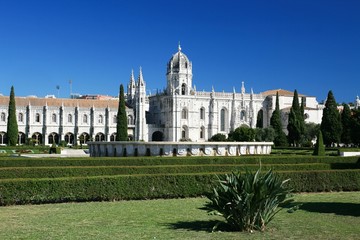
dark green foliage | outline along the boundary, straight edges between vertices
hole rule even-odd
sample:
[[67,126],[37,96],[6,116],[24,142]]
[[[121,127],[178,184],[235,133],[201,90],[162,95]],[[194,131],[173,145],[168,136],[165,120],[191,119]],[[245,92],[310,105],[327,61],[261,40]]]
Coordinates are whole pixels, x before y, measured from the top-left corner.
[[211,142],[222,142],[227,141],[226,135],[219,133],[214,135],[208,140]]
[[360,169],[356,169],[356,163],[360,157],[345,157],[289,156],[265,156],[213,157],[160,158],[156,157],[130,158],[69,158],[63,159],[59,158],[37,159],[0,157],[0,175],[4,178],[0,180],[0,205],[78,201],[96,201],[132,199],[169,198],[202,196],[211,191],[211,183],[216,179],[215,174],[228,173],[235,169],[240,170],[245,167],[249,169],[257,169],[260,160],[263,164],[264,169],[272,168],[284,179],[291,178],[290,186],[298,192],[311,191],[332,191],[349,190],[353,191],[360,190]]
[[18,138],[18,127],[16,115],[16,108],[15,97],[14,88],[12,85],[10,93],[10,97],[8,109],[7,129],[8,145],[13,146],[14,146],[17,144]]
[[275,110],[274,110],[270,119],[270,124],[274,129],[276,133],[282,131],[281,115],[279,105],[279,96],[277,91],[276,98],[276,105]]
[[360,112],[360,107],[359,109],[353,110],[352,120],[352,126],[353,124],[351,135],[353,145],[354,144],[358,146],[360,146]]
[[213,190],[212,194],[207,195],[209,201],[205,205],[205,209],[211,214],[222,216],[230,227],[234,230],[241,231],[248,231],[257,230],[264,231],[267,225],[279,211],[278,207],[280,204],[289,203],[291,189],[284,185],[289,180],[282,180],[270,170],[266,174],[261,174],[260,169],[255,173],[248,171],[244,174],[238,172],[219,177],[218,183]]
[[305,123],[304,127],[304,131],[301,137],[300,144],[305,147],[309,147],[313,146],[312,140],[316,138],[320,129],[320,124],[310,123]]
[[231,141],[235,141],[239,142],[246,141],[254,141],[255,137],[255,130],[249,127],[245,126],[242,126],[235,129],[235,130],[229,133],[228,140]]
[[313,155],[321,156],[325,156],[325,147],[323,142],[323,138],[321,130],[319,130],[316,143]]
[[[237,170],[245,168],[252,171],[256,171],[259,167],[255,162],[246,164],[238,160],[238,163],[224,164],[209,164],[197,165],[193,164],[187,165],[175,165],[139,166],[84,166],[62,167],[15,167],[10,169],[6,168],[0,168],[0,179],[31,178],[52,178],[75,177],[105,176],[118,175],[160,174],[179,174],[202,173],[230,173]],[[346,169],[353,169],[357,168],[356,161],[351,162],[335,163],[309,163],[293,164],[289,163],[269,164],[262,164],[262,169],[265,171],[272,169],[275,171],[294,171],[317,170]]]
[[273,142],[275,138],[275,131],[271,126],[267,128],[256,128],[255,131],[255,141],[257,141],[264,142],[262,141],[269,142]]
[[263,128],[263,111],[262,109],[258,111],[257,116],[256,128]]
[[270,125],[274,130],[275,131],[274,142],[275,146],[287,146],[287,139],[286,135],[283,131],[283,129],[281,119],[281,114],[279,106],[279,98],[278,93],[277,91],[276,98],[276,106],[274,111],[272,114],[270,121]]
[[287,125],[288,133],[288,138],[289,144],[291,144],[295,146],[298,146],[300,141],[301,135],[303,134],[304,128],[304,117],[301,109],[299,103],[298,94],[296,89],[294,92],[293,100],[288,119],[288,127]]
[[39,159],[35,158],[20,158],[6,157],[0,158],[0,168],[25,167],[51,167],[82,166],[86,167],[95,166],[140,166],[138,167],[161,165],[161,166],[184,165],[203,165],[212,164],[216,165],[233,164],[257,164],[262,161],[262,165],[271,164],[287,164],[310,163],[353,163],[358,161],[359,157],[343,157],[337,156],[333,157],[325,156],[322,157],[309,155],[257,155],[255,156],[225,157],[166,157],[162,158],[156,157],[137,157],[117,158],[115,157],[97,158],[43,158]]
[[352,138],[351,133],[353,129],[354,126],[353,121],[351,117],[351,112],[350,108],[348,104],[343,104],[343,110],[341,114],[342,133],[341,136],[341,142],[345,144],[349,144],[352,142]]
[[119,103],[117,117],[117,124],[116,141],[127,141],[128,139],[128,134],[127,129],[128,131],[127,121],[127,117],[125,104],[124,89],[123,85],[121,83],[120,88],[119,99]]
[[[0,205],[26,204],[33,203],[50,203],[76,201],[98,201],[121,200],[139,199],[170,198],[202,196],[210,192],[212,183],[216,180],[215,174],[174,174],[172,175],[162,174],[155,175],[114,176],[78,177],[65,178],[23,179],[0,180],[0,187],[1,191],[0,200]],[[292,179],[288,186],[296,192],[344,191],[360,191],[360,169],[353,170],[303,171],[291,172],[293,171],[278,172],[282,179]]]
[[305,123],[305,98],[302,98],[301,104],[300,107],[300,112],[299,117],[301,133],[302,134],[304,133]]
[[326,146],[331,146],[332,144],[339,143],[342,131],[341,120],[339,112],[337,108],[337,105],[334,97],[332,91],[329,91],[325,105],[325,108],[323,109],[323,113],[321,125],[321,129],[323,136],[324,142]]

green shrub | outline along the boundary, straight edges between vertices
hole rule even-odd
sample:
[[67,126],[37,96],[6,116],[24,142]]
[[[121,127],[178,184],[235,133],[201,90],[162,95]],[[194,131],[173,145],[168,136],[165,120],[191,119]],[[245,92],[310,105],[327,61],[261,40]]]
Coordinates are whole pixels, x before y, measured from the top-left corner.
[[15,167],[32,166],[36,167],[53,166],[143,166],[166,165],[196,165],[219,164],[252,164],[257,165],[260,161],[264,164],[288,164],[311,163],[356,163],[360,157],[356,156],[348,157],[333,156],[335,157],[323,156],[303,156],[299,155],[293,156],[286,155],[282,156],[261,156],[256,156],[224,157],[160,157],[131,157],[121,158],[115,157],[93,158],[86,157],[82,158],[40,158],[42,159],[34,158],[22,158],[2,157],[0,160],[0,167]]
[[325,147],[323,142],[323,138],[321,130],[319,130],[315,147],[313,154],[314,155],[320,156],[324,156],[325,154]]
[[[180,174],[203,173],[220,173],[224,174],[236,171],[245,171],[245,168],[251,171],[255,171],[259,168],[257,164],[205,164],[203,165],[165,165],[143,166],[61,166],[53,167],[49,166],[43,167],[22,167],[0,168],[0,179],[31,178],[48,178],[71,177],[101,176],[122,175],[153,174]],[[281,171],[309,171],[320,170],[343,169],[353,169],[357,168],[356,162],[352,163],[322,163],[300,164],[263,164],[261,168],[265,171],[272,169],[276,172]]]
[[[216,179],[216,174],[195,173],[193,174],[176,174],[126,175],[83,177],[75,177],[31,179],[0,179],[0,205],[51,203],[74,201],[106,201],[119,200],[142,199],[169,198],[204,196],[211,191],[211,186]],[[288,186],[296,192],[344,191],[360,191],[360,169],[352,170],[303,171],[297,171],[277,172],[281,179],[291,179]]]
[[266,174],[261,174],[260,169],[254,173],[247,170],[245,174],[235,173],[219,177],[217,186],[213,189],[213,193],[208,195],[209,202],[205,204],[205,209],[211,214],[219,215],[224,217],[227,223],[232,229],[240,231],[250,231],[257,230],[264,231],[267,225],[279,211],[278,206],[292,201],[290,198],[291,188],[285,187],[285,183],[289,180],[282,180],[270,170]]

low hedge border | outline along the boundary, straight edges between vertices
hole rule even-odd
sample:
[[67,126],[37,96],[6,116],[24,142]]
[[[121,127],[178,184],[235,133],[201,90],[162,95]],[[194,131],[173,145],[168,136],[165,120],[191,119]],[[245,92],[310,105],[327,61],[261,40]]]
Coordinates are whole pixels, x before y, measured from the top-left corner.
[[[235,171],[243,170],[246,168],[252,171],[256,171],[260,166],[257,164],[207,164],[203,165],[165,165],[143,166],[88,166],[66,167],[29,167],[7,168],[0,168],[0,179],[23,178],[48,178],[92,176],[111,175],[122,175],[145,174],[188,173],[212,173],[217,172],[228,173]],[[317,170],[346,169],[354,169],[358,167],[355,163],[304,163],[299,164],[262,164],[261,166],[264,171],[271,169],[275,171],[294,171]]]
[[[73,201],[98,201],[121,200],[139,199],[170,198],[191,197],[204,195],[210,191],[216,178],[214,174],[159,174],[155,175],[112,176],[90,177],[65,178],[45,179],[25,179],[0,180],[0,205],[27,204],[53,203]],[[360,191],[360,170],[355,170],[331,170],[325,171],[281,172],[277,173],[284,179],[291,178],[290,185],[296,192],[342,191]]]
[[354,163],[360,161],[358,156],[348,157],[342,157],[338,156],[334,157],[324,156],[268,156],[251,156],[229,157],[137,157],[115,158],[47,158],[35,159],[37,158],[9,157],[0,159],[0,167],[16,167],[65,166],[132,166],[167,165],[192,165],[215,164],[259,164],[259,162],[266,164],[286,164],[309,163]]

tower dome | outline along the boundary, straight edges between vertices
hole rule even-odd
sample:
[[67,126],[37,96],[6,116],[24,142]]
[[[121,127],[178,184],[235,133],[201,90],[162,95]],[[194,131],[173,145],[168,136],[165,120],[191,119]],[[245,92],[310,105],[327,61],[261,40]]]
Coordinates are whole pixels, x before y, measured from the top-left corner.
[[191,63],[186,55],[182,52],[181,53],[181,48],[179,44],[178,48],[178,52],[175,53],[171,58],[168,63],[167,69],[167,73],[172,72],[180,72],[181,70],[185,70],[189,68],[191,69]]
[[191,93],[192,87],[191,89],[192,83],[192,64],[184,53],[182,53],[180,43],[178,47],[178,51],[172,56],[167,65],[167,90],[168,94],[176,94],[187,95]]

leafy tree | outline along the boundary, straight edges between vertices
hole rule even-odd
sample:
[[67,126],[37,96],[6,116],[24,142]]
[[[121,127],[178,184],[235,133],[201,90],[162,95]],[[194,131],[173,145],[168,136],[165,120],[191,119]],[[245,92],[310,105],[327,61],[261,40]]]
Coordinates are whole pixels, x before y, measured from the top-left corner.
[[309,147],[313,145],[312,140],[316,138],[320,129],[320,124],[310,123],[305,123],[304,127],[304,131],[300,139],[300,144],[303,146],[307,146]]
[[304,118],[302,114],[301,109],[299,105],[299,102],[297,90],[295,90],[294,93],[293,99],[292,106],[290,110],[287,129],[288,129],[288,137],[289,143],[294,145],[294,147],[298,145],[302,134],[304,129]]
[[339,113],[335,99],[331,90],[328,93],[327,99],[325,104],[325,108],[323,109],[323,113],[321,125],[321,129],[323,136],[324,142],[326,146],[330,146],[334,143],[339,143],[340,141],[341,134],[342,130],[340,114]]
[[323,142],[323,138],[321,130],[319,130],[316,143],[313,155],[322,156],[326,155],[325,154],[325,147]]
[[257,116],[256,128],[263,128],[263,111],[262,109],[258,111]]
[[211,142],[223,142],[227,140],[226,135],[219,133],[214,135],[208,140]]
[[360,108],[358,109],[353,110],[352,119],[352,127],[353,125],[352,131],[351,133],[352,143],[358,146],[360,145],[360,112]]
[[249,127],[245,126],[242,126],[235,129],[235,130],[229,133],[228,140],[231,141],[253,141],[255,138],[255,130]]
[[210,214],[216,215],[224,217],[227,224],[234,230],[251,232],[255,230],[265,231],[267,225],[279,211],[279,205],[284,205],[293,201],[290,196],[292,190],[285,185],[290,179],[284,181],[270,170],[263,175],[259,169],[255,174],[247,170],[245,174],[241,174],[240,172],[218,176],[218,183],[214,188],[212,193],[207,196],[209,201],[205,204],[204,209]]
[[343,110],[341,114],[342,133],[341,136],[341,142],[345,144],[350,144],[352,141],[351,133],[353,129],[353,120],[351,116],[351,112],[350,108],[348,104],[343,104]]
[[121,83],[120,88],[119,101],[117,117],[117,126],[116,141],[127,141],[128,139],[128,135],[127,131],[128,129],[127,122],[127,118],[125,106],[124,88],[122,84]]
[[[275,131],[271,126],[267,128],[256,128],[255,131],[255,140],[258,141],[273,142],[275,138]],[[286,141],[286,136],[285,139]]]
[[10,93],[10,97],[8,109],[7,129],[8,145],[13,146],[14,146],[17,144],[18,138],[18,126],[16,116],[16,108],[15,97],[14,88],[12,85]]
[[276,105],[275,110],[274,110],[270,119],[270,126],[274,129],[275,133],[274,142],[275,146],[285,146],[287,145],[287,141],[286,134],[283,132],[281,118],[281,114],[279,104],[279,96],[277,91],[276,98]]
[[301,134],[303,134],[305,130],[305,111],[304,113],[305,109],[305,100],[303,97],[301,102],[300,109],[300,116],[299,114],[300,124]]

